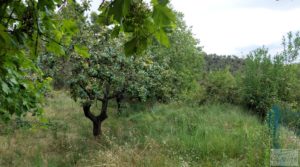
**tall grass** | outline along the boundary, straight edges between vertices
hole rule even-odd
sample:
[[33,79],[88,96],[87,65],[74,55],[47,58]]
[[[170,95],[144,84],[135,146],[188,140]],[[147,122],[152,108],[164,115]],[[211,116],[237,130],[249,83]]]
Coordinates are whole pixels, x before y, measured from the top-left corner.
[[[134,137],[137,139],[132,143],[140,143],[144,145],[148,138],[155,139],[163,147],[165,152],[171,159],[176,160],[182,159],[189,164],[208,166],[218,166],[234,164],[242,166],[245,165],[256,166],[254,165],[264,166],[264,160],[268,158],[265,152],[269,147],[269,140],[266,134],[265,126],[261,125],[257,118],[248,114],[240,108],[228,105],[218,105],[206,106],[195,108],[173,105],[160,105],[153,108],[150,112],[146,113],[142,112],[128,116],[125,121],[134,125],[130,131],[135,133]],[[129,132],[122,132],[125,134],[112,134],[115,136],[123,137]],[[122,125],[114,123],[114,129]],[[122,141],[127,141],[123,139]]]
[[[136,105],[132,108],[128,108],[122,114],[118,114],[113,104],[109,109],[109,118],[103,123],[103,136],[99,139],[95,139],[92,135],[92,126],[90,121],[84,117],[79,104],[75,103],[63,92],[54,92],[54,97],[49,99],[45,111],[44,118],[28,117],[21,120],[16,120],[7,125],[0,123],[0,166],[123,166],[223,166],[268,166],[269,160],[270,142],[265,125],[261,124],[256,117],[249,114],[244,110],[238,107],[230,105],[209,105],[198,107],[189,107],[176,104],[157,104],[153,106]],[[297,144],[299,140],[290,132],[284,129],[281,138],[282,145],[287,148],[300,148]],[[95,106],[93,112],[97,112]]]

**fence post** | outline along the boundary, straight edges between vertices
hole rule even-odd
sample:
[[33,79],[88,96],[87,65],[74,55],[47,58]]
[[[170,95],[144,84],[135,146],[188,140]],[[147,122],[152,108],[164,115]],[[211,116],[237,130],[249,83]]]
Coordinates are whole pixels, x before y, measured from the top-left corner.
[[280,148],[279,137],[279,130],[280,114],[280,108],[276,105],[274,105],[271,110],[268,114],[267,121],[270,129],[272,140],[272,145],[274,149],[278,149]]

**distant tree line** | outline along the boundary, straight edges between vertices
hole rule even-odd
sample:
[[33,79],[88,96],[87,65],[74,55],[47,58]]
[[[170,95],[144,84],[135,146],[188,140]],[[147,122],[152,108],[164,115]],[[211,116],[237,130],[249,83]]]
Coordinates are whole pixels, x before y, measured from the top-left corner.
[[234,55],[226,55],[208,54],[204,53],[205,66],[204,69],[206,71],[213,71],[222,70],[228,67],[229,67],[229,71],[232,73],[234,73],[241,70],[244,67],[245,63],[245,59],[238,57]]

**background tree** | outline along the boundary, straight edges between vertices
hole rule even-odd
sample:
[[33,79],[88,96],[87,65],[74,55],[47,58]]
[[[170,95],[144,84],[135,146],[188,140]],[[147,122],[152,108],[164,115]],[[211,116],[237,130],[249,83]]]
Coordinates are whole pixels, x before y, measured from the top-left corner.
[[204,54],[205,64],[205,71],[209,72],[212,71],[217,71],[226,69],[228,66],[230,71],[233,74],[235,74],[239,72],[243,69],[245,64],[245,60],[236,56],[232,55],[226,55],[208,54]]
[[[299,87],[300,79],[298,75],[299,71],[298,65],[300,44],[300,39],[299,32],[295,33],[290,32],[285,36],[284,36],[282,41],[283,51],[279,54],[276,57],[276,62],[275,60],[277,67],[275,68],[281,69],[277,72],[281,75],[278,81],[279,87],[278,93],[280,98],[281,103],[286,103],[282,105],[287,105],[288,103],[289,107],[290,107],[294,108],[299,105],[299,101],[297,97],[299,97]],[[282,63],[277,63],[280,62]]]
[[177,27],[173,32],[169,34],[170,43],[170,47],[166,48],[159,45],[158,44],[150,47],[152,54],[157,55],[156,58],[158,62],[166,62],[174,72],[173,80],[170,85],[170,88],[174,90],[174,94],[173,98],[181,99],[186,99],[191,98],[191,93],[195,93],[195,90],[198,90],[200,80],[202,76],[204,62],[203,57],[201,50],[198,48],[199,42],[198,40],[194,38],[190,28],[188,28],[183,20],[183,15],[180,13],[176,13],[177,19],[176,23]]
[[273,57],[269,54],[267,48],[261,48],[254,51],[247,56],[244,75],[243,80],[242,88],[244,92],[243,96],[245,104],[249,107],[253,109],[257,112],[264,118],[267,112],[274,104],[281,105],[287,105],[292,106],[296,103],[296,99],[299,82],[299,78],[297,76],[297,65],[294,64],[295,60],[297,60],[299,47],[299,33],[295,34],[295,37],[292,33],[288,33],[287,37],[284,37],[283,42],[283,52],[279,53]]
[[221,70],[208,72],[205,76],[203,81],[202,82],[203,85],[205,89],[205,97],[204,101],[208,102],[229,103],[233,104],[237,104],[239,100],[239,93],[238,84],[235,77],[232,74],[229,70],[229,66],[227,69]]
[[243,80],[244,100],[249,108],[253,109],[258,112],[258,114],[264,118],[271,105],[274,104],[277,99],[277,92],[276,88],[277,88],[275,77],[275,69],[272,63],[271,58],[266,48],[261,48],[256,50],[249,54],[246,60],[245,72]]

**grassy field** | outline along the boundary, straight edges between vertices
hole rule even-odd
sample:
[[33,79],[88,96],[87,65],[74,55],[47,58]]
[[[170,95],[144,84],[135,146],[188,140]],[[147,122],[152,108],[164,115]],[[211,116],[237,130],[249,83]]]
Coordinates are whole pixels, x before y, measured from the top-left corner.
[[[153,166],[201,166],[205,167],[226,166],[230,167],[235,166],[269,166],[270,141],[267,128],[256,117],[251,115],[241,108],[230,105],[207,105],[199,107],[190,107],[177,104],[147,106],[137,105],[129,108],[121,114],[117,113],[113,105],[109,109],[109,117],[103,124],[103,136],[99,139],[95,139],[92,135],[92,123],[84,117],[80,105],[71,100],[64,92],[54,92],[53,97],[48,99],[43,119],[29,116],[21,120],[15,120],[7,125],[0,123],[0,166],[55,166],[59,167],[64,166]],[[300,149],[299,139],[288,130],[281,129],[281,136],[280,140],[282,148]]]

